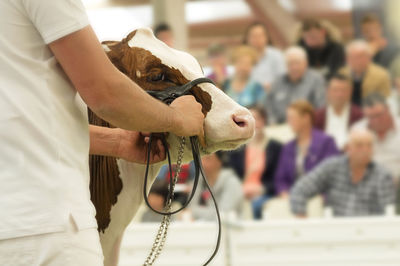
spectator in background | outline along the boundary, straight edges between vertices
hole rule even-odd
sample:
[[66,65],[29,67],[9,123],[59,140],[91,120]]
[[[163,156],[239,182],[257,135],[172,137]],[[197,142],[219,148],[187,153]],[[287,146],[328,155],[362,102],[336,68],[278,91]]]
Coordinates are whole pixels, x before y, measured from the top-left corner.
[[373,152],[372,145],[373,139],[372,135],[369,130],[352,130],[350,135],[347,155],[343,155],[328,159],[298,181],[291,191],[290,198],[292,212],[299,216],[304,216],[308,199],[318,194],[324,194],[326,205],[332,208],[334,216],[363,216],[384,214],[386,206],[393,204],[394,206],[396,197],[392,177],[386,170],[377,163],[372,161]]
[[217,87],[222,88],[224,83],[226,80],[228,76],[227,64],[226,51],[225,47],[221,44],[214,44],[209,46],[207,54],[208,54],[208,60],[212,69],[212,73],[210,73],[207,77],[213,80],[217,86]]
[[362,32],[363,38],[367,41],[370,46],[374,62],[379,65],[387,69],[391,67],[392,63],[397,56],[399,52],[399,48],[391,43],[384,37],[381,23],[377,17],[373,14],[368,14],[362,18],[361,25]]
[[281,52],[277,49],[270,45],[269,46],[270,41],[267,29],[265,25],[259,22],[255,22],[246,29],[244,40],[244,44],[248,45],[254,48],[257,52],[258,57],[258,61],[254,68],[252,72],[252,78],[263,86],[266,91],[269,91],[271,85],[275,78],[279,76],[285,72],[285,66],[284,59]]
[[344,65],[345,61],[344,49],[342,45],[332,40],[329,35],[327,31],[321,24],[319,21],[312,19],[308,19],[303,22],[301,32],[302,30],[301,38],[299,45],[303,47],[306,50],[310,67],[315,69],[319,71],[326,79],[329,79],[338,69]]
[[[224,213],[235,212],[240,216],[243,198],[242,186],[239,179],[233,170],[228,168],[222,168],[223,164],[223,160],[224,153],[219,152],[202,157],[202,162],[205,175],[209,184],[212,189],[219,208],[220,212]],[[209,192],[206,188],[203,179],[199,180],[198,188],[193,198],[189,211],[194,219],[207,220],[212,220],[216,218],[215,210],[211,196]]]
[[267,110],[270,116],[270,124],[283,123],[286,121],[286,108],[294,101],[300,99],[304,99],[310,102],[315,107],[322,107],[325,102],[325,82],[323,76],[313,70],[308,69],[307,56],[304,50],[300,47],[291,47],[285,52],[285,56],[287,68],[287,74],[284,74],[278,77],[272,85],[271,89],[266,98],[266,104]]
[[224,83],[223,89],[227,95],[228,95],[234,100],[241,105],[246,107],[253,105],[263,100],[265,93],[261,85],[256,81],[251,79],[251,72],[253,68],[257,61],[257,53],[254,49],[249,46],[240,46],[235,48],[232,55],[232,62],[234,66],[234,75]]
[[384,68],[373,63],[371,58],[372,54],[368,43],[362,40],[355,40],[348,44],[346,48],[346,55],[347,65],[343,70],[352,77],[353,82],[352,103],[353,103],[361,107],[363,98],[372,93],[375,92],[379,93],[386,97],[390,96],[391,84],[389,74]]
[[260,106],[253,106],[249,108],[255,120],[255,134],[252,140],[247,144],[236,150],[229,153],[229,166],[233,168],[238,176],[243,180],[243,189],[245,198],[252,202],[253,215],[255,219],[261,219],[262,209],[265,202],[276,195],[274,185],[274,177],[277,167],[282,144],[268,137],[265,132],[265,128],[267,121],[266,113]]
[[393,116],[387,106],[385,98],[379,94],[375,93],[365,98],[363,110],[365,118],[354,125],[355,128],[369,129],[373,132],[374,156],[374,160],[389,170],[398,183],[400,176],[400,151],[399,147],[400,139],[400,118]]
[[324,160],[329,157],[338,153],[334,140],[322,132],[312,129],[314,112],[312,105],[304,100],[299,100],[291,104],[287,111],[288,122],[297,137],[284,146],[281,152],[277,171],[275,177],[275,186],[277,194],[286,198],[292,186],[303,174],[307,173]]
[[314,127],[323,131],[334,138],[337,146],[340,150],[344,149],[348,139],[349,127],[362,118],[362,109],[351,103],[352,87],[352,81],[348,75],[339,72],[335,74],[330,78],[327,91],[327,105],[321,109],[317,110],[315,114]]
[[[158,211],[164,211],[164,208],[166,204],[169,191],[167,181],[164,179],[156,179],[151,187],[151,189],[148,195],[148,199],[149,203],[152,207],[154,209]],[[163,217],[147,208],[143,215],[141,219],[142,222],[160,222],[162,218]]]
[[161,23],[154,27],[154,34],[156,38],[157,38],[166,44],[171,47],[174,47],[174,37],[173,32],[171,28],[168,24],[164,23]]

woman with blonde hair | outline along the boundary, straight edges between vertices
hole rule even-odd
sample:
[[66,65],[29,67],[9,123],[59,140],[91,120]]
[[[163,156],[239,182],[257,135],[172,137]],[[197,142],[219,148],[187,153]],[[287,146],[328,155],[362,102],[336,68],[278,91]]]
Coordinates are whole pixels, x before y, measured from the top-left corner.
[[249,46],[243,45],[234,49],[231,60],[234,66],[234,72],[233,76],[224,83],[223,89],[226,93],[228,95],[237,102],[245,107],[253,105],[260,102],[264,99],[264,90],[262,86],[257,82],[251,79],[251,75],[253,67],[257,63],[258,57],[257,52]]

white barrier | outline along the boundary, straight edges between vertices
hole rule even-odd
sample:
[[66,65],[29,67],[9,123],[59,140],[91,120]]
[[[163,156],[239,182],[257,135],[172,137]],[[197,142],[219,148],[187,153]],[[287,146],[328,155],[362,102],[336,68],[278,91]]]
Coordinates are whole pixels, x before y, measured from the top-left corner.
[[[212,265],[253,266],[400,266],[400,217],[377,217],[375,218],[351,218],[287,220],[279,220],[256,222],[228,222],[224,224],[224,232],[221,249],[218,256]],[[216,224],[211,222],[203,223],[197,222],[193,223],[172,223],[165,248],[155,265],[174,265],[197,266],[202,264],[212,250],[216,237]],[[158,224],[140,224],[132,223],[126,231],[121,249],[120,266],[131,266],[142,265],[150,249]]]

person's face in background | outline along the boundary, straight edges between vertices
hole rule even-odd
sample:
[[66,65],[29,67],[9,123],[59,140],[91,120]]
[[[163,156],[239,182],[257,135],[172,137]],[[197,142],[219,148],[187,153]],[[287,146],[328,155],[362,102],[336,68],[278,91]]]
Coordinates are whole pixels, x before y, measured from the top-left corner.
[[168,30],[164,30],[166,31],[160,31],[157,35],[156,37],[160,40],[166,44],[170,47],[174,47],[174,37],[172,31]]
[[218,54],[217,54],[209,56],[209,62],[212,68],[217,68],[226,67],[227,63],[227,58],[225,54],[224,53],[220,53]]
[[286,57],[286,61],[288,74],[289,77],[292,82],[296,82],[302,78],[307,68],[307,63],[306,59],[298,55],[289,55]]
[[309,116],[305,114],[300,114],[297,110],[292,108],[288,108],[287,113],[287,121],[292,130],[296,135],[303,131],[304,129],[311,128],[311,120]]
[[247,38],[247,44],[255,49],[259,52],[263,52],[268,43],[268,37],[266,31],[263,26],[259,25],[256,25],[251,28],[248,33]]
[[255,120],[255,134],[258,135],[263,134],[263,130],[264,130],[266,124],[264,118],[260,112],[260,110],[256,109],[250,109],[250,111],[253,116]]
[[326,31],[323,29],[313,28],[309,30],[304,32],[302,36],[305,43],[307,47],[312,48],[320,48],[324,46],[326,42]]
[[222,162],[219,159],[215,153],[208,155],[202,157],[202,163],[205,174],[207,178],[210,183],[210,185],[213,184],[218,176],[220,170],[222,166]]
[[362,24],[361,28],[363,37],[366,41],[370,42],[378,40],[382,37],[382,28],[380,23],[372,21],[373,22],[367,22]]
[[371,61],[371,56],[369,52],[369,51],[360,47],[354,47],[350,49],[347,52],[346,58],[348,66],[350,67],[351,71],[358,75],[364,74],[366,70]]
[[353,133],[348,144],[347,151],[347,153],[351,162],[352,163],[358,165],[366,165],[370,162],[371,162],[373,154],[373,142],[372,135],[366,132],[361,132],[359,133]]
[[379,133],[384,133],[390,128],[391,124],[391,115],[389,110],[388,107],[383,104],[376,104],[373,106],[369,107],[365,107],[363,111],[364,112],[364,116],[368,119],[368,124],[370,129],[374,132]]
[[347,81],[333,78],[329,83],[328,91],[327,95],[328,101],[328,103],[334,107],[342,107],[346,105],[350,102],[352,91],[351,84]]
[[239,78],[243,79],[247,79],[250,77],[252,70],[254,64],[253,59],[251,56],[242,55],[236,59],[234,63],[235,73]]
[[165,205],[164,198],[162,195],[152,192],[150,192],[148,196],[148,200],[151,207],[152,206],[155,210],[159,211],[163,211]]

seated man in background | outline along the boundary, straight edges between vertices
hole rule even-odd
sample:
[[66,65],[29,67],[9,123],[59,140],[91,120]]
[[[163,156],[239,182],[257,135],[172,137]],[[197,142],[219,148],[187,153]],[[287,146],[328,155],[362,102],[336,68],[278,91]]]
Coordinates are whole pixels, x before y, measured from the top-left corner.
[[350,77],[345,74],[337,73],[330,78],[327,91],[327,105],[324,107],[316,111],[314,123],[315,128],[322,130],[326,133],[334,138],[337,146],[340,150],[344,149],[347,142],[349,129],[351,125],[363,117],[362,110],[357,105],[351,104],[352,84]]
[[262,207],[267,200],[275,196],[274,179],[275,172],[277,168],[280,153],[282,145],[278,142],[269,138],[265,132],[265,128],[267,121],[267,116],[265,111],[261,107],[253,106],[249,108],[255,120],[255,135],[249,143],[236,150],[229,152],[229,166],[233,168],[238,176],[243,180],[243,189],[245,198],[252,202],[253,216],[256,219],[262,219]]
[[323,76],[317,72],[308,68],[307,56],[304,50],[300,47],[291,47],[285,52],[285,56],[287,68],[287,73],[278,77],[272,85],[269,93],[267,94],[266,103],[267,110],[270,116],[269,119],[270,124],[278,124],[286,122],[286,108],[294,101],[300,99],[308,100],[315,108],[325,105],[325,82]]
[[[168,190],[169,185],[165,179],[155,179],[155,180],[148,195],[148,199],[149,203],[152,207],[154,209],[158,211],[164,211],[164,208],[167,202],[168,195],[169,193],[169,188]],[[141,220],[143,222],[159,222],[162,220],[162,216],[156,213],[147,207],[146,210],[143,214]]]
[[344,65],[345,59],[344,51],[343,46],[339,43],[333,40],[329,35],[326,28],[320,23],[322,22],[312,19],[308,19],[303,22],[302,27],[302,35],[299,44],[301,46],[305,49],[307,54],[310,67],[317,70],[328,80],[338,69]]
[[257,62],[252,70],[252,79],[253,79],[263,86],[266,91],[269,91],[272,83],[277,77],[285,72],[285,65],[283,56],[280,50],[272,46],[271,43],[270,36],[266,27],[263,23],[259,22],[254,22],[246,28],[244,39],[244,44],[248,45],[257,51]]
[[263,100],[265,96],[265,92],[261,84],[251,78],[252,69],[257,62],[258,58],[257,52],[253,48],[249,46],[242,45],[234,49],[232,56],[232,62],[234,66],[234,73],[232,77],[226,80],[222,89],[229,96],[238,103],[243,106],[247,107],[258,103]]
[[303,174],[307,173],[324,160],[330,156],[338,154],[339,152],[332,137],[328,136],[321,131],[312,128],[314,111],[310,103],[309,102],[302,100],[291,103],[287,111],[288,115],[288,122],[295,134],[295,139],[291,141],[283,147],[280,156],[278,168],[275,177],[275,186],[277,194],[282,197],[286,198],[292,186]]
[[353,82],[352,103],[353,103],[361,107],[363,98],[374,92],[379,93],[386,97],[390,96],[391,90],[391,83],[389,74],[384,68],[372,62],[372,53],[368,43],[362,40],[356,40],[348,44],[346,48],[346,53],[347,65],[344,69],[352,78]]
[[160,23],[154,27],[154,34],[156,38],[160,40],[166,44],[171,47],[174,47],[174,37],[173,32],[171,28],[168,24],[164,23]]
[[363,109],[365,118],[354,125],[355,128],[370,129],[374,137],[373,141],[374,149],[374,160],[382,165],[389,170],[391,174],[395,179],[396,183],[398,183],[400,178],[400,151],[399,147],[400,141],[400,118],[394,117],[391,113],[384,97],[379,94],[370,94],[364,101]]
[[388,40],[383,34],[383,31],[381,23],[378,18],[378,17],[373,14],[367,14],[362,18],[361,22],[361,26],[363,38],[367,41],[371,48],[373,57],[373,61],[377,64],[387,69],[389,69],[399,53],[399,48]]
[[302,178],[297,181],[290,193],[290,200],[292,212],[300,217],[305,215],[306,204],[309,199],[318,194],[325,194],[326,205],[332,208],[334,216],[363,216],[384,214],[385,210],[387,206],[395,203],[395,190],[392,178],[388,171],[387,171],[377,163],[372,161],[373,151],[373,136],[368,130],[362,129],[353,129],[350,134],[347,152],[347,154],[328,159]]
[[[224,156],[227,156],[222,152],[217,152],[206,156],[202,158],[203,169],[204,167],[204,173],[210,186],[213,191],[218,206],[221,213],[227,213],[234,212],[239,216],[241,215],[243,199],[242,185],[239,179],[233,170],[229,168],[223,168]],[[188,211],[194,220],[211,220],[216,219],[215,209],[211,196],[202,179],[200,179],[197,190],[193,198]]]
[[209,46],[207,51],[208,61],[212,70],[212,71],[207,77],[214,81],[217,87],[222,89],[222,87],[224,83],[228,77],[228,72],[227,61],[226,50],[225,46],[221,44],[216,43]]

